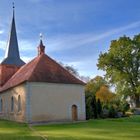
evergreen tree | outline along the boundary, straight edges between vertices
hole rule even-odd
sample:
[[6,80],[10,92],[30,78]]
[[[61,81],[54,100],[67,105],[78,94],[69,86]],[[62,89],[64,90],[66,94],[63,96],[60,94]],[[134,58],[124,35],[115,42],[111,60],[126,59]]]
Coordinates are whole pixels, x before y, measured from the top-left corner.
[[94,95],[91,102],[91,105],[93,113],[93,117],[96,119],[98,117],[97,112],[97,108],[96,97]]
[[98,99],[97,102],[97,112],[99,117],[101,117],[102,113],[102,105],[100,101],[100,99]]

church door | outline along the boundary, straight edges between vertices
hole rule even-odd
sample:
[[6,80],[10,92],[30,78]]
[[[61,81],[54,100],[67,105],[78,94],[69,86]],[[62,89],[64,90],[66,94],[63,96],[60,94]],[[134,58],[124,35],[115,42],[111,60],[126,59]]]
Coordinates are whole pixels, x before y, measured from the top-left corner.
[[78,120],[77,107],[76,105],[72,105],[72,119],[73,121],[77,121]]

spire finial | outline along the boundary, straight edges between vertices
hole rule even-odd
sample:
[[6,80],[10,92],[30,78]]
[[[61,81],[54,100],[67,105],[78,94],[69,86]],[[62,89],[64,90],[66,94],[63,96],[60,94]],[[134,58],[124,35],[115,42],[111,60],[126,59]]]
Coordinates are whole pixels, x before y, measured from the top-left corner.
[[14,19],[15,7],[15,3],[14,2],[12,3],[13,7],[13,17]]
[[40,40],[42,40],[43,36],[41,32],[40,35]]
[[13,1],[12,6],[13,4],[13,11],[15,9],[15,5]]
[[38,55],[44,54],[45,52],[45,46],[43,45],[43,41],[42,40],[43,36],[41,32],[40,34],[40,43],[38,47]]
[[43,46],[43,36],[41,32],[40,35],[40,46]]

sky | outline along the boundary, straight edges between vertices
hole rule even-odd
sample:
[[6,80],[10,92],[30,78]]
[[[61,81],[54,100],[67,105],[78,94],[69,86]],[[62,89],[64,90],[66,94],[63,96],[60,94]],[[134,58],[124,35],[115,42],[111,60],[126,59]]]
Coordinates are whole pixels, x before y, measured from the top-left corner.
[[[26,62],[28,62],[37,56],[37,47],[39,43],[39,34],[42,33],[43,35],[43,41],[46,48],[46,54],[53,58],[58,62],[65,64],[71,65],[78,70],[79,74],[84,76],[88,76],[92,78],[98,75],[103,76],[105,73],[97,68],[98,59],[101,52],[103,53],[108,51],[110,44],[111,40],[118,39],[119,37],[124,35],[132,37],[135,35],[140,33],[140,0],[14,0],[15,4],[15,15],[17,32],[20,55],[22,59]],[[10,27],[12,15],[12,0],[0,0],[0,60],[2,60],[4,56],[9,34]]]

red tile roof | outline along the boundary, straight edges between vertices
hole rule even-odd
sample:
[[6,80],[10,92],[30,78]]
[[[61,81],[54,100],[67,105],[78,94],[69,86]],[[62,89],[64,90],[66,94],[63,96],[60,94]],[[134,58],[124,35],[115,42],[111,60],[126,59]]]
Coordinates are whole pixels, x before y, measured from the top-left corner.
[[77,84],[84,85],[85,83],[80,80],[68,72],[68,71],[55,61],[45,54],[41,54],[35,58],[30,62],[21,67],[8,81],[4,86],[0,88],[0,92],[1,92],[8,89],[18,85],[22,83],[27,81],[32,82],[40,82],[57,83],[73,84]]

